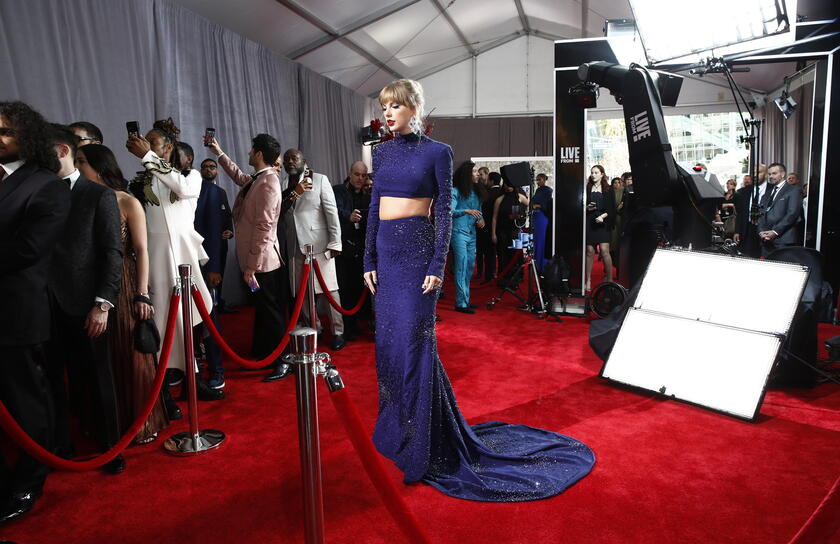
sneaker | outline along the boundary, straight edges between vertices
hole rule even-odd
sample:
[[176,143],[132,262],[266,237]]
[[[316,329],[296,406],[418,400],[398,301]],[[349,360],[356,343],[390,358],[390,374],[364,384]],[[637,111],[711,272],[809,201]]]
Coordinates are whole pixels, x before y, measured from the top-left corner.
[[224,375],[219,372],[214,372],[210,374],[208,382],[209,387],[215,390],[224,389],[225,385]]

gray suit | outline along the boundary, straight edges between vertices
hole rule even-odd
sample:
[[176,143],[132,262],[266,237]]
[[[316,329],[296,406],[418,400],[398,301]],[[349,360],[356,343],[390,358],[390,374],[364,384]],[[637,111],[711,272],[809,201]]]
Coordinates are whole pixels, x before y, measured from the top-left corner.
[[[331,295],[340,304],[334,258],[328,258],[324,253],[331,250],[340,252],[342,249],[341,230],[334,193],[327,177],[321,174],[313,173],[312,178],[313,185],[312,190],[305,192],[295,201],[293,214],[287,214],[283,223],[289,256],[294,255],[293,266],[289,267],[290,285],[293,296],[297,296],[297,291],[304,260],[303,247],[308,244],[313,244],[315,257]],[[340,313],[330,306],[333,335],[343,335],[343,319]],[[301,321],[308,323],[309,319],[306,303],[304,304]],[[322,294],[322,289],[316,278],[315,283],[315,294]],[[287,178],[287,191],[290,182]]]
[[772,186],[768,186],[765,196],[765,212],[758,220],[757,229],[759,233],[766,231],[775,231],[779,236],[771,242],[762,242],[762,256],[766,256],[774,250],[782,247],[802,244],[801,234],[797,226],[802,207],[802,197],[799,187],[791,185],[782,180],[775,196],[771,202],[767,201],[772,191]]

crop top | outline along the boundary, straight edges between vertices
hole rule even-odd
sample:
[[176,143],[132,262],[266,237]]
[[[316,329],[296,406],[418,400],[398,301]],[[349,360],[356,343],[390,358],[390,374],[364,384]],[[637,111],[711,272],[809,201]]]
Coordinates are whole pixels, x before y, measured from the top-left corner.
[[375,174],[368,219],[364,260],[364,272],[377,269],[376,240],[379,224],[379,204],[381,196],[412,198],[434,198],[434,225],[435,229],[434,252],[427,274],[442,278],[451,234],[451,203],[453,154],[450,146],[428,138],[411,133],[407,135],[398,135],[393,139],[376,146],[373,151],[373,170]]

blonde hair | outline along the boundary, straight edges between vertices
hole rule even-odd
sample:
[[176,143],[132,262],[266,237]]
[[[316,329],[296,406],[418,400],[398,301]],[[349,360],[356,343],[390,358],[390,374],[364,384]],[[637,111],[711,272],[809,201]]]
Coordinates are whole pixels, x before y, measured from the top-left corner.
[[409,107],[415,111],[415,115],[417,122],[413,128],[415,132],[422,133],[423,129],[423,122],[424,104],[423,89],[420,83],[414,80],[406,79],[400,79],[392,82],[385,86],[381,91],[378,98],[381,106],[390,103],[395,103]]

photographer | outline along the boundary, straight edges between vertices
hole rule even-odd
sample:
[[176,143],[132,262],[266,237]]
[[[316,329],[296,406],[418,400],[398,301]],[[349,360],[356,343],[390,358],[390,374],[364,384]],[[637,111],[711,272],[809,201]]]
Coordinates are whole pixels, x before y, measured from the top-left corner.
[[[361,280],[363,275],[363,259],[365,248],[365,236],[367,225],[367,218],[371,197],[364,189],[368,176],[368,168],[361,160],[352,164],[348,176],[342,184],[333,186],[340,224],[343,251],[336,261],[339,289],[343,307],[349,309],[355,305],[362,293],[364,286]],[[343,316],[345,330],[344,339],[349,341],[355,338],[359,333],[358,318],[370,319],[370,301],[367,301],[357,314]]]
[[[528,198],[517,189],[507,177],[503,177],[503,193],[496,198],[493,209],[491,241],[496,247],[499,260],[498,265],[503,272],[515,254],[515,250],[511,246],[517,230],[515,220],[524,217],[525,209],[529,203]],[[500,277],[500,284],[505,280]]]

